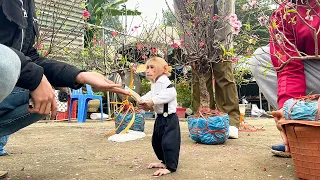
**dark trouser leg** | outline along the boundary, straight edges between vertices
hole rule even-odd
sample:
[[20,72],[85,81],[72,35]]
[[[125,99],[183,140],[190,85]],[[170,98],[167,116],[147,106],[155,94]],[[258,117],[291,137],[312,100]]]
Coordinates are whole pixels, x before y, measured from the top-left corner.
[[163,128],[162,146],[163,150],[164,158],[164,162],[168,170],[172,171],[170,172],[175,172],[178,166],[179,156],[181,141],[181,136],[180,131],[179,120],[176,114],[173,114],[162,120],[165,120],[167,125]]
[[215,86],[215,90],[216,96],[215,95],[216,102],[218,109],[222,111],[223,112],[228,113],[230,121],[230,125],[233,126],[239,127],[239,120],[240,114],[239,110],[238,97],[237,91],[234,79],[232,67],[232,63],[230,62],[221,62],[219,63],[213,63],[213,67],[215,82],[216,82]]
[[161,121],[160,117],[157,117],[157,118],[154,125],[154,129],[152,137],[152,146],[157,157],[160,161],[164,162],[163,152],[162,145],[162,138],[160,132],[160,121]]
[[[192,103],[193,111],[196,112],[198,111],[200,106],[201,106],[200,102],[201,90],[200,80],[198,75],[192,69],[192,99],[193,97]],[[210,71],[204,75],[205,79],[205,81],[208,93],[209,93],[210,101],[209,107],[212,109],[216,109],[216,105],[214,95],[213,85],[212,76],[212,72]]]

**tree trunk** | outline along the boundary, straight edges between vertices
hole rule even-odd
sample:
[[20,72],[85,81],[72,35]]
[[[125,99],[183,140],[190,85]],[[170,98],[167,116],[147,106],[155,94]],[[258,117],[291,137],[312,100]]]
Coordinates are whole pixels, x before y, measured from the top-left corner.
[[209,108],[210,102],[210,96],[206,86],[206,79],[205,75],[200,73],[199,79],[200,87],[200,108]]

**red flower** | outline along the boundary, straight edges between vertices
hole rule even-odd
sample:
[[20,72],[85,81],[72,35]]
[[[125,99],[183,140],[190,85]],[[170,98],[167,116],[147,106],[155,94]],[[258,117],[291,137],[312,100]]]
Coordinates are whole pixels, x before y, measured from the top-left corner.
[[174,48],[178,48],[180,46],[176,43],[173,44]]
[[237,61],[238,63],[238,61],[237,57],[235,57],[231,60],[236,63]]
[[167,53],[167,50],[163,50],[164,55],[168,54]]
[[83,14],[83,18],[87,19],[90,18],[90,13],[86,10],[84,10],[82,16]]
[[43,50],[42,53],[45,55],[47,55],[48,51],[47,50]]
[[206,44],[204,42],[200,42],[199,46],[200,44],[200,47],[202,47]]
[[139,28],[139,26],[134,26],[135,29]]
[[103,45],[104,44],[104,40],[100,40],[100,44]]
[[116,37],[117,36],[117,32],[115,31],[113,31],[112,34],[113,37]]
[[95,33],[93,36],[93,37],[95,40],[97,36],[96,35]]
[[214,21],[218,19],[218,16],[216,15],[214,15],[213,18]]
[[93,44],[96,45],[97,43],[97,41],[93,41]]

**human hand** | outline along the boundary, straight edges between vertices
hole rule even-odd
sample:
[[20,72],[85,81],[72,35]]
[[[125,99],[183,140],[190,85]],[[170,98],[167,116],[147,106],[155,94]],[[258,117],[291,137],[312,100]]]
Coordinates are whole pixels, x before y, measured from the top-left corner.
[[274,117],[275,123],[276,121],[276,126],[279,131],[285,145],[285,150],[286,152],[290,152],[289,144],[288,141],[287,137],[285,133],[285,131],[279,122],[280,120],[284,120],[285,119],[284,116],[283,111],[281,108],[280,110],[274,111],[271,112],[271,113]]
[[32,113],[47,115],[51,112],[51,119],[54,119],[56,115],[57,111],[57,106],[54,92],[51,85],[48,81],[44,74],[41,81],[41,82],[35,90],[30,92],[34,105],[34,107],[30,108],[28,108],[29,112]]
[[115,84],[113,81],[109,80],[101,74],[94,72],[82,72],[78,74],[76,78],[76,82],[80,84],[88,84],[95,88],[96,88],[102,91],[109,91],[126,95],[131,95],[129,92],[121,88],[123,86],[120,84]]

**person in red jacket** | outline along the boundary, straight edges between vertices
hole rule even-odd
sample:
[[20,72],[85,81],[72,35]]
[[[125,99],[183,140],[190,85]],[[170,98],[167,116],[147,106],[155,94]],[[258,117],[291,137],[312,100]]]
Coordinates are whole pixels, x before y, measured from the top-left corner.
[[[320,26],[320,4],[315,0],[304,0],[294,1],[284,0],[273,14],[271,15],[269,28],[271,37],[270,40],[270,47],[264,47],[257,50],[254,57],[250,59],[252,65],[251,70],[260,88],[265,95],[270,104],[276,104],[280,115],[282,114],[282,109],[284,102],[291,98],[303,96],[312,93],[320,93],[320,62],[315,59],[317,49],[320,45],[319,41],[320,37],[320,33],[315,34],[314,32],[318,31]],[[272,153],[283,156],[289,156],[289,152],[287,140],[283,131],[281,134],[285,143],[272,146]],[[265,67],[272,63],[275,69],[268,69],[266,76],[263,77],[260,75],[265,73]],[[275,117],[276,122],[284,116]],[[270,64],[270,56],[266,56],[269,52],[271,56],[271,62]],[[263,88],[271,86],[275,88]]]

